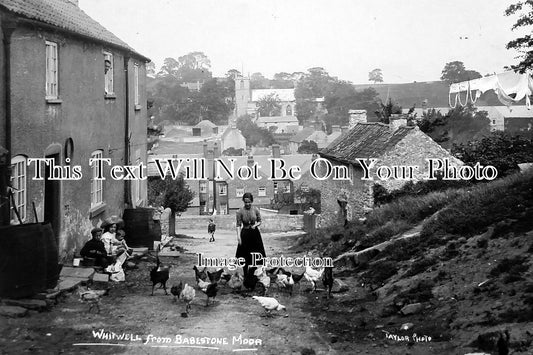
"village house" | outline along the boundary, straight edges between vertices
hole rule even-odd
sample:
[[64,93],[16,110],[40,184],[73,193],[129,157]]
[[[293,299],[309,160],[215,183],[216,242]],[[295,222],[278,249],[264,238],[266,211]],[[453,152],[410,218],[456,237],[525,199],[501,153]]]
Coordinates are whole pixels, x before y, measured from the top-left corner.
[[[320,157],[326,159],[319,165],[319,177],[326,177],[326,169],[329,164],[333,167],[345,172],[344,176],[339,175],[340,180],[333,179],[333,175],[322,181],[321,190],[321,226],[333,225],[364,216],[374,206],[373,197],[374,184],[378,184],[390,191],[401,188],[407,181],[418,181],[426,179],[428,175],[428,165],[427,158],[443,159],[448,158],[451,166],[459,166],[463,163],[454,157],[415,126],[407,126],[407,120],[403,118],[393,120],[390,125],[366,122],[366,115],[359,110],[352,113],[350,130],[319,152]],[[382,167],[392,168],[401,166],[416,166],[418,170],[413,169],[413,173],[397,178],[391,177],[383,180],[376,175],[376,171]],[[375,165],[369,169],[369,177],[374,180],[363,180],[364,170],[358,159],[362,159],[370,166],[370,159],[376,159]]]
[[[218,144],[203,143],[203,153],[151,155],[148,162],[147,176],[161,176],[155,164],[155,159],[159,159],[163,167],[166,167],[165,159],[187,159],[191,161],[205,159],[206,165],[206,179],[200,180],[186,180],[186,183],[194,193],[194,197],[184,215],[221,214],[221,215],[233,213],[242,206],[242,197],[245,192],[251,192],[254,196],[254,205],[270,209],[274,205],[279,205],[282,213],[295,214],[300,212],[294,202],[294,192],[301,188],[318,188],[320,181],[312,178],[310,174],[311,162],[317,157],[310,154],[302,154],[282,155],[279,145],[272,145],[270,155],[226,156],[222,155]],[[270,158],[278,158],[283,161],[284,169],[294,166],[299,166],[301,170],[301,178],[295,181],[288,176],[282,178],[280,170],[272,169]],[[221,165],[219,166],[220,176],[216,176],[217,166],[213,160],[220,160],[234,174],[230,176]],[[248,167],[257,174],[253,176],[248,176]],[[282,199],[284,203],[280,204],[275,203],[275,198]],[[238,176],[237,171],[242,167],[243,176]],[[278,172],[274,177],[272,174],[274,170]],[[279,162],[274,168],[280,168]]]
[[[5,148],[0,166],[1,207],[0,222],[4,225],[48,221],[52,223],[61,259],[70,258],[80,249],[90,235],[90,230],[111,215],[121,215],[125,207],[145,206],[147,190],[146,180],[123,181],[110,178],[110,169],[106,164],[103,173],[104,180],[95,180],[96,164],[89,165],[90,159],[101,158],[110,159],[112,165],[133,165],[146,164],[147,120],[145,85],[147,57],[137,52],[82,11],[75,0],[0,0],[0,23],[2,30],[3,49],[0,53],[1,70],[0,123],[0,146]],[[32,158],[46,158],[56,166],[55,179],[44,165],[42,179],[36,178],[38,163],[32,163]],[[12,191],[15,204],[11,203],[4,191]],[[77,167],[81,176],[69,176]],[[15,210],[19,211],[20,219],[16,217]]]

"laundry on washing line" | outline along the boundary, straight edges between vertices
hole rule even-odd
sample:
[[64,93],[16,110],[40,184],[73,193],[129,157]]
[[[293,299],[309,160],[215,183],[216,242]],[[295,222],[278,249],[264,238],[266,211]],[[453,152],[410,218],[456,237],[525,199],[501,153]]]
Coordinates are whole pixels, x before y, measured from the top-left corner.
[[[511,106],[513,103],[518,102],[525,98],[528,109],[531,108],[530,97],[533,93],[533,79],[530,71],[522,74],[511,71],[453,84],[450,85],[449,96],[449,106],[455,108],[458,102],[462,107],[470,103],[475,103],[482,94],[489,90],[494,90],[499,100],[506,106]],[[461,93],[466,93],[465,100],[461,100]],[[455,101],[452,106],[452,94],[455,94]]]

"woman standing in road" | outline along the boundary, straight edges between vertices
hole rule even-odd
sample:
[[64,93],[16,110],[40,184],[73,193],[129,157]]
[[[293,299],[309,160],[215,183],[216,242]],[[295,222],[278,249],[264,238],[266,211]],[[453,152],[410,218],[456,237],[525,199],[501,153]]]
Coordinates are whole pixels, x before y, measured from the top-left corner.
[[261,224],[261,217],[259,209],[256,207],[252,206],[253,200],[253,195],[248,192],[243,195],[242,199],[245,205],[237,211],[236,220],[237,236],[238,244],[236,254],[237,259],[241,257],[245,259],[245,265],[243,269],[245,278],[247,277],[248,269],[252,262],[252,257],[251,253],[258,253],[265,257],[266,255],[260,232],[258,228]]

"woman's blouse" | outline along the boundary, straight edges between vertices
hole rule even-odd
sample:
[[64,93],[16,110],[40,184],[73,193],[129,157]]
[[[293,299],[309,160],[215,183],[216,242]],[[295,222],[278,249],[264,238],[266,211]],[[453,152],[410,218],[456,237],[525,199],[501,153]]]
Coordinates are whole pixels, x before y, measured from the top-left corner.
[[255,224],[256,222],[260,222],[261,220],[260,212],[258,208],[252,206],[249,210],[243,207],[238,210],[236,216],[236,226],[238,227],[242,226],[244,228],[248,228]]

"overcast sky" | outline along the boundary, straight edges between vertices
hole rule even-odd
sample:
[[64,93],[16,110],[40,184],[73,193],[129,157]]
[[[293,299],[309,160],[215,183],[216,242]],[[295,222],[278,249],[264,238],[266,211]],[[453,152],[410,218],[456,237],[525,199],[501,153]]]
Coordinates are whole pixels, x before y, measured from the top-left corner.
[[152,59],[158,69],[166,56],[175,58],[193,51],[202,51],[211,59],[213,76],[222,76],[230,69],[234,68],[246,74],[260,72],[268,78],[278,72],[306,71],[310,67],[322,66],[333,76],[356,83],[368,83],[368,72],[376,68],[382,69],[385,82],[395,83],[438,80],[445,63],[456,60],[464,62],[466,67],[484,74],[502,71],[505,65],[516,63],[516,52],[505,49],[505,44],[518,35],[510,29],[517,17],[504,17],[504,9],[514,1],[499,0],[239,0],[79,0],[80,8],[139,52]]

